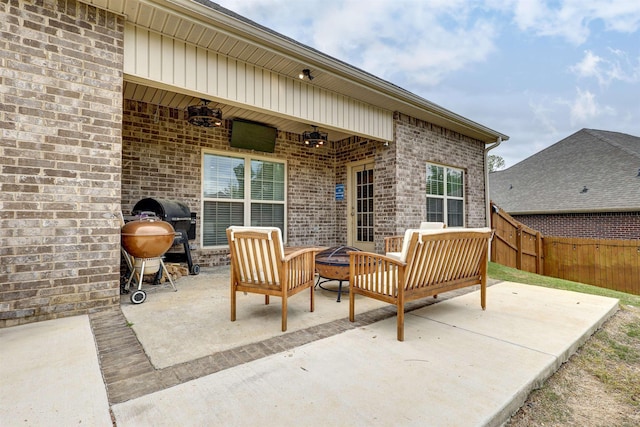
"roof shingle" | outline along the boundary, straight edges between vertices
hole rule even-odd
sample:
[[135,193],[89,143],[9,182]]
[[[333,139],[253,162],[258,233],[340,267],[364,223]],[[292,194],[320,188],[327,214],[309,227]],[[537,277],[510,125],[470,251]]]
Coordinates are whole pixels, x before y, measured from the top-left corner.
[[490,197],[493,202],[511,214],[557,213],[580,212],[615,212],[640,210],[640,137],[614,132],[589,129],[583,129],[507,169],[489,174]]

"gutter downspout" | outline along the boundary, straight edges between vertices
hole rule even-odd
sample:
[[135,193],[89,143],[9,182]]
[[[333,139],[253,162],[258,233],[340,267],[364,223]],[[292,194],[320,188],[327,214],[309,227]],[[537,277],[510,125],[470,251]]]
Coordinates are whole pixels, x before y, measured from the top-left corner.
[[488,159],[488,152],[498,147],[502,142],[502,138],[498,137],[495,143],[484,149],[484,164],[485,186],[485,208],[486,226],[490,228],[491,226],[491,211],[489,189],[489,182]]

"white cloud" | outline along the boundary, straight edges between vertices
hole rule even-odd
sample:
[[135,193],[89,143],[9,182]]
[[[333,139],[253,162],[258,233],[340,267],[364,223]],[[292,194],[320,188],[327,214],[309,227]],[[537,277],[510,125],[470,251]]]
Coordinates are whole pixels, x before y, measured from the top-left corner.
[[602,79],[602,74],[599,69],[599,65],[603,60],[598,56],[587,50],[582,61],[575,65],[570,68],[572,71],[580,77],[596,77],[601,83]]
[[[473,14],[476,7],[482,7],[481,3],[468,2],[464,0],[435,0],[429,1],[407,0],[390,1],[386,0],[372,0],[365,3],[360,0],[312,0],[297,2],[281,0],[226,0],[219,3],[225,7],[247,16],[259,23],[336,58],[367,71],[383,79],[398,82],[397,76],[402,76],[403,84],[435,85],[452,72],[486,60],[495,50],[495,40],[498,34],[490,15]],[[305,22],[307,27],[298,24]]]
[[512,4],[515,24],[523,31],[531,31],[537,35],[562,37],[574,44],[579,45],[585,43],[591,33],[590,25],[595,21],[601,21],[607,30],[630,34],[640,29],[640,2],[633,0],[567,0],[555,2],[541,2],[537,0],[512,0]]
[[628,83],[635,83],[640,82],[640,57],[633,62],[624,51],[613,49],[609,49],[610,58],[604,58],[595,54],[589,50],[585,51],[583,59],[578,63],[570,67],[570,71],[582,78],[595,78],[601,86],[605,86],[614,81],[620,81]]
[[556,124],[554,121],[554,117],[556,117],[556,109],[552,107],[549,103],[543,102],[536,102],[530,99],[529,103],[529,107],[533,116],[535,122],[542,126],[540,130],[544,133],[550,133],[554,134],[557,133],[557,129]]
[[577,93],[575,99],[569,104],[570,110],[570,121],[573,126],[587,126],[600,116],[609,115],[615,115],[615,110],[610,107],[602,105],[598,103],[594,94],[588,90],[583,90],[576,88]]

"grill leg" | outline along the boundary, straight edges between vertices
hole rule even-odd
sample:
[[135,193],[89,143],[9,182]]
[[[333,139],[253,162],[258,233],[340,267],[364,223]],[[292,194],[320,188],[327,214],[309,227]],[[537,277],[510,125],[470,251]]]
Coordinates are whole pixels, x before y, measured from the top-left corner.
[[160,261],[162,268],[171,284],[172,288],[173,288],[174,292],[177,292],[177,289],[161,257],[160,260]]
[[132,266],[130,272],[130,274],[128,280],[124,289],[128,291],[130,289],[130,285],[135,274],[135,270]]
[[146,258],[144,259],[143,259],[140,272],[140,277],[139,284],[137,289],[140,290],[142,289],[144,273],[145,271]]

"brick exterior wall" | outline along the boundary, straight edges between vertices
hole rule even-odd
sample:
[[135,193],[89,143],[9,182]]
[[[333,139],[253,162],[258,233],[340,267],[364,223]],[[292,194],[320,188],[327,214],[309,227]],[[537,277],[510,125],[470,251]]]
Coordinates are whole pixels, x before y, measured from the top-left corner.
[[465,212],[465,227],[486,227],[486,217],[484,175],[484,143],[430,123],[422,121],[403,115],[395,114],[396,125],[397,163],[396,178],[397,186],[395,229],[393,234],[402,234],[406,228],[416,227],[421,221],[426,221],[426,163],[436,163],[464,170]]
[[348,244],[347,238],[348,234],[348,222],[351,217],[348,211],[349,189],[347,185],[348,164],[370,160],[374,162],[374,243],[376,252],[383,252],[384,243],[383,238],[394,234],[392,232],[395,216],[395,152],[393,143],[385,147],[384,142],[357,137],[353,137],[335,143],[336,154],[335,184],[345,184],[345,190],[344,201],[334,201],[336,208],[335,224],[336,238],[335,246]]
[[[191,211],[197,213],[196,228],[200,230],[202,158],[202,149],[245,154],[249,151],[229,147],[231,120],[225,120],[220,128],[204,128],[191,126],[185,119],[185,111],[129,100],[125,100],[123,124],[123,152],[122,207],[124,214],[128,216],[136,202],[145,197],[153,197],[179,200],[188,205]],[[329,146],[313,149],[305,147],[301,142],[300,135],[278,131],[274,153],[254,153],[259,157],[286,160],[288,177],[287,198],[288,210],[287,214],[288,232],[286,238],[288,245],[334,245],[337,239],[335,226],[336,206],[334,201],[335,173],[334,149]],[[227,249],[201,249],[199,237],[191,242],[193,261],[203,267],[229,264]]]
[[609,239],[636,240],[640,238],[640,212],[617,212],[612,213],[581,213],[545,215],[513,215],[513,218],[533,229],[541,232],[543,236]]
[[6,1],[0,2],[0,127],[2,134],[0,149],[0,327],[85,313],[111,307],[119,303],[119,268],[120,246],[119,223],[115,214],[120,206],[123,35],[124,25],[123,18],[73,0]]
[[[467,226],[484,226],[484,214],[483,143],[442,128],[403,116],[396,118],[397,141],[385,146],[383,142],[354,137],[316,149],[309,149],[301,144],[299,135],[278,131],[275,153],[257,153],[262,157],[287,160],[288,175],[287,245],[314,245],[331,246],[347,243],[348,214],[347,210],[348,190],[343,201],[335,201],[335,184],[347,184],[347,168],[350,163],[371,159],[374,163],[375,251],[383,251],[383,237],[401,233],[408,227],[414,227],[426,218],[426,162],[437,162],[465,170],[466,214]],[[182,200],[194,212],[198,213],[196,228],[200,229],[202,149],[208,149],[232,153],[247,153],[247,151],[229,147],[231,121],[226,119],[220,128],[197,128],[186,123],[184,111],[125,99],[124,108],[123,135],[122,207],[126,216],[137,202],[146,196]],[[202,267],[228,264],[228,251],[224,249],[202,249],[197,238],[192,244],[192,258]]]

